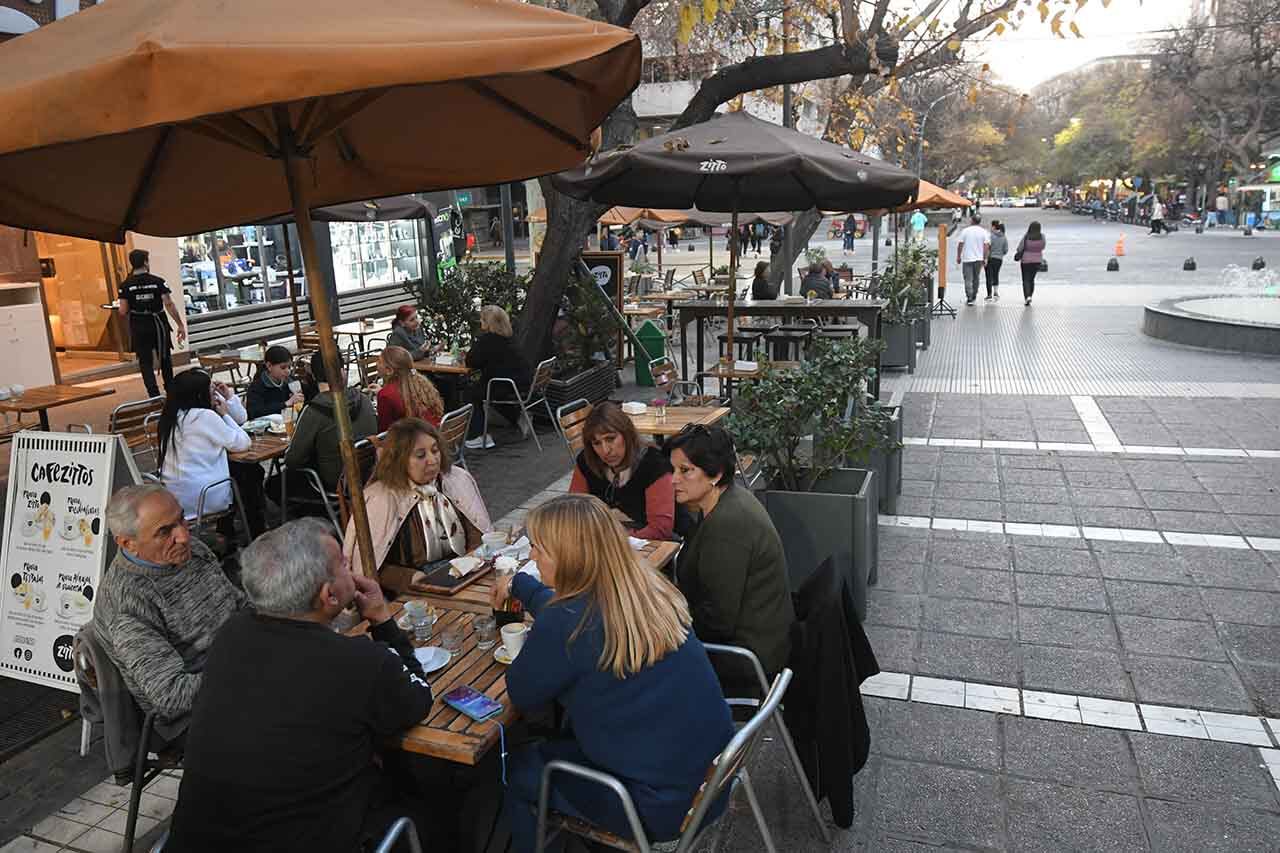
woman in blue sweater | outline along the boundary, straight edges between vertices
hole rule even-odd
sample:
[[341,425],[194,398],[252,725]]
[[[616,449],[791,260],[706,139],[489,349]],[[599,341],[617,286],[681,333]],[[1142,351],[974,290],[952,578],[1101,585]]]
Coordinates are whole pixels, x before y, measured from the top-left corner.
[[[570,494],[553,499],[530,513],[527,524],[541,581],[525,572],[495,583],[494,606],[513,594],[535,618],[522,650],[507,672],[508,696],[518,709],[531,709],[555,701],[564,708],[567,724],[563,737],[530,745],[509,757],[504,810],[517,852],[534,850],[536,825],[534,813],[544,765],[559,758],[602,770],[617,777],[629,790],[650,841],[674,839],[711,762],[734,735],[730,714],[703,645],[692,632],[687,602],[672,583],[639,563],[621,527],[601,500],[590,495]],[[616,834],[631,837],[618,797],[603,787],[561,773],[553,778],[550,806],[555,811],[584,818]]]

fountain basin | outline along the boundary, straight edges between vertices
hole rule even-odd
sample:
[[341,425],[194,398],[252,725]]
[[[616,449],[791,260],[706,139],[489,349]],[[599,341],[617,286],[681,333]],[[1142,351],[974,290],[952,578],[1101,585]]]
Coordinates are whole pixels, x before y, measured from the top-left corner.
[[1280,297],[1257,294],[1247,295],[1207,294],[1209,295],[1169,299],[1144,307],[1143,332],[1149,336],[1185,345],[1228,351],[1280,355]]

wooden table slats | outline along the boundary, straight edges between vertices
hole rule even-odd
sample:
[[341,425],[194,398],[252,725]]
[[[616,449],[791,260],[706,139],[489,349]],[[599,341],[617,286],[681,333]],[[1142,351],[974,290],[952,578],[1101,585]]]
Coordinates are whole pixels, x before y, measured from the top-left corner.
[[464,364],[441,364],[432,359],[421,359],[414,362],[415,369],[424,373],[434,373],[466,376],[478,372]]
[[[509,726],[520,717],[508,696],[505,680],[506,667],[494,658],[493,653],[500,643],[489,649],[478,649],[473,623],[476,616],[491,614],[490,598],[495,577],[491,574],[454,596],[412,595],[407,597],[430,603],[441,612],[431,638],[425,645],[440,645],[443,632],[459,626],[464,632],[461,649],[446,667],[427,676],[436,700],[425,719],[402,735],[398,744],[403,750],[468,765],[475,765],[499,739],[498,725]],[[440,698],[452,688],[466,684],[503,704],[503,711],[493,721],[477,722],[444,704]],[[659,572],[677,553],[678,545],[672,542],[650,541],[638,553],[647,567]],[[393,617],[398,618],[403,609],[403,601],[391,604]],[[368,626],[361,624],[351,632],[362,633]]]
[[670,406],[665,409],[665,418],[659,421],[656,410],[652,408],[642,414],[629,416],[638,433],[645,435],[672,436],[678,434],[687,424],[702,424],[708,426],[715,424],[728,415],[731,410],[727,407],[675,406]]
[[0,400],[0,411],[19,413],[38,413],[40,420],[41,429],[46,431],[50,429],[48,418],[48,409],[112,395],[116,389],[105,386],[92,387],[88,386],[58,384],[26,388],[21,396]]
[[289,444],[288,436],[269,433],[263,433],[256,435],[252,435],[252,444],[248,450],[234,453],[228,453],[228,458],[235,461],[250,463],[259,463],[271,460],[284,455],[287,451]]

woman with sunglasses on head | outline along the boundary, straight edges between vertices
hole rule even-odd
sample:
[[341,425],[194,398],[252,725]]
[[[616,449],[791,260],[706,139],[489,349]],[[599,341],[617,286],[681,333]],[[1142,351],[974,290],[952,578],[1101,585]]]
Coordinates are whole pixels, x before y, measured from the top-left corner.
[[[703,645],[692,630],[689,607],[675,586],[660,574],[642,566],[605,504],[592,496],[571,494],[554,498],[531,512],[526,523],[540,578],[523,573],[498,579],[493,592],[495,607],[512,595],[535,617],[525,643],[506,673],[507,695],[516,708],[526,711],[555,702],[564,708],[572,726],[563,736],[514,750],[508,762],[503,808],[517,853],[534,850],[536,823],[532,808],[538,803],[543,768],[553,760],[569,760],[617,776],[631,796],[650,841],[674,840],[711,763],[734,734],[730,714]],[[549,807],[628,838],[631,833],[619,799],[606,788],[564,773],[553,776]],[[718,802],[708,817],[713,820],[724,808]]]
[[583,422],[583,448],[577,456],[569,491],[573,493],[588,493],[604,501],[611,511],[634,536],[645,539],[671,540],[673,536],[675,509],[670,463],[657,448],[642,442],[631,420],[615,402],[605,402],[596,406]]
[[[379,584],[393,596],[405,592],[414,582],[420,566],[433,562],[466,554],[480,544],[482,534],[493,529],[488,511],[472,476],[462,468],[453,466],[449,451],[437,428],[423,419],[408,417],[396,422],[386,433],[371,481],[364,493]],[[353,519],[348,522],[343,546],[355,572],[364,572]]]
[[[665,449],[672,466],[675,499],[698,518],[696,528],[686,537],[677,572],[679,586],[689,603],[695,631],[703,641],[747,647],[756,654],[770,678],[786,665],[790,650],[790,628],[795,619],[788,583],[786,562],[781,540],[764,507],[748,490],[734,482],[736,455],[731,437],[723,428],[691,425],[667,442]],[[716,662],[723,680],[737,686],[756,687],[754,674]]]

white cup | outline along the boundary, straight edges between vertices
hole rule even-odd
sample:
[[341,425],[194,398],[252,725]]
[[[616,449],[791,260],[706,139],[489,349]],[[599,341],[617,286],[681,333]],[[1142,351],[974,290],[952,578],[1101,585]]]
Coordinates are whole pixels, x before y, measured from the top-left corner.
[[22,396],[26,390],[24,386],[19,384],[15,384],[10,387],[10,393],[13,398],[18,398]]
[[482,543],[486,556],[493,556],[503,547],[507,544],[507,536],[505,532],[498,531],[487,532],[482,534]]
[[5,400],[10,397],[11,391],[8,386],[0,386],[0,400]]
[[519,654],[523,646],[527,632],[526,625],[519,623],[513,623],[501,627],[501,636],[503,647],[509,657],[513,659]]

